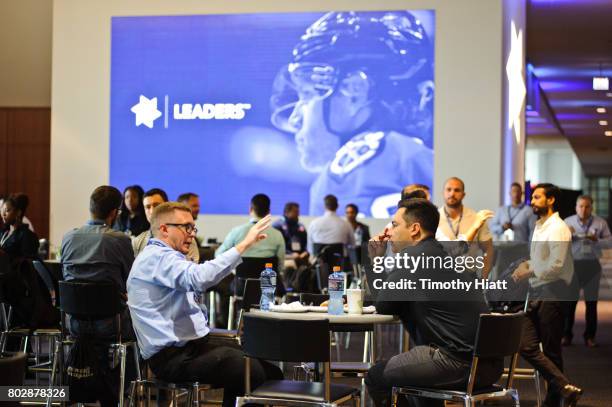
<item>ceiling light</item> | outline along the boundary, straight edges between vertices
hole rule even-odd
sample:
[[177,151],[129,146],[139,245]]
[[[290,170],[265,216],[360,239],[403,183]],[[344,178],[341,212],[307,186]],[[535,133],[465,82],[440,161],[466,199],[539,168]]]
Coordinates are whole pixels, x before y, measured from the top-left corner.
[[600,107],[596,108],[597,113],[601,113],[602,114],[606,113],[606,111],[605,107]]
[[600,120],[599,123],[599,125],[603,126],[607,126],[608,125],[608,121],[606,120]]
[[593,90],[602,90],[606,91],[609,90],[609,79],[606,77],[593,77]]
[[605,136],[612,137],[612,131],[610,130],[604,132]]

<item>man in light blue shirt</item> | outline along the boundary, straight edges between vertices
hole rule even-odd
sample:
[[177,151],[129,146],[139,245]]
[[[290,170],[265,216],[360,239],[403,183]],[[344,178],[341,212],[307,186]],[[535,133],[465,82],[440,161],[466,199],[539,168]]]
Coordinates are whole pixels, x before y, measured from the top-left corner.
[[349,223],[344,219],[339,217],[336,212],[338,207],[338,199],[333,195],[327,195],[324,199],[325,212],[323,216],[317,218],[312,221],[308,228],[308,249],[310,253],[314,253],[314,244],[334,244],[341,243],[345,245],[355,245],[355,240],[353,230]]
[[[214,260],[199,265],[190,261],[185,257],[197,232],[191,211],[187,206],[174,202],[166,202],[155,208],[151,218],[151,229],[154,236],[134,262],[127,282],[128,302],[141,353],[157,377],[172,382],[197,381],[224,388],[223,406],[234,406],[236,396],[244,393],[244,354],[240,349],[214,342],[210,337],[205,306],[200,304],[203,293],[230,273],[241,261],[241,254],[267,237],[263,232],[270,226],[271,216],[266,216],[250,228],[241,242]],[[282,372],[276,367],[263,361],[252,364],[251,379],[255,387],[267,379],[282,379]]]
[[537,221],[537,217],[533,212],[532,208],[523,202],[523,193],[521,184],[515,182],[511,186],[510,193],[512,204],[500,207],[496,212],[494,218],[489,223],[489,227],[494,236],[496,241],[506,241],[529,242]]
[[[576,205],[576,214],[564,219],[572,234],[572,254],[574,261],[575,277],[578,281],[580,288],[584,290],[586,326],[583,336],[585,343],[588,347],[598,346],[594,340],[597,327],[597,303],[602,269],[599,259],[602,247],[609,247],[612,240],[611,234],[606,220],[598,216],[592,214],[593,198],[587,194],[578,197]],[[565,302],[566,308],[565,317],[563,345],[570,345],[572,340],[575,311],[577,303],[576,301]]]

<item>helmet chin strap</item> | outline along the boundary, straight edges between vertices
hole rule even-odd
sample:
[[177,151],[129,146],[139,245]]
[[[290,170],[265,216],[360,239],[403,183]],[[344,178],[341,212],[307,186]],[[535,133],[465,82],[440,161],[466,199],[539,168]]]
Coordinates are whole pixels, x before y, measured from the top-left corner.
[[[350,132],[341,133],[334,130],[331,126],[330,119],[331,113],[330,100],[333,94],[327,97],[323,101],[323,112],[324,124],[327,131],[332,134],[338,137],[341,146],[343,145],[352,138],[357,135],[364,132],[372,127],[374,120],[375,112],[373,112],[367,120],[361,125],[352,131]],[[363,108],[374,105],[370,102],[362,107]]]

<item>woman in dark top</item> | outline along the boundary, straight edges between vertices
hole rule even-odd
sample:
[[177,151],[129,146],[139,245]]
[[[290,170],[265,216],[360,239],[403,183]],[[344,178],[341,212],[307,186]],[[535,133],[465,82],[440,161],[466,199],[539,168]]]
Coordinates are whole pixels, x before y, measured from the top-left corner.
[[0,209],[0,212],[4,225],[0,233],[0,248],[8,255],[11,260],[18,258],[33,258],[37,257],[39,243],[38,238],[29,228],[28,225],[23,223],[23,217],[28,204],[28,200],[26,195],[21,194],[19,195],[12,195],[5,199]]
[[149,229],[150,225],[146,218],[143,203],[143,196],[144,192],[142,188],[136,185],[126,187],[123,193],[123,199],[121,207],[121,213],[113,227],[115,229],[126,233],[132,236],[137,236],[144,231]]

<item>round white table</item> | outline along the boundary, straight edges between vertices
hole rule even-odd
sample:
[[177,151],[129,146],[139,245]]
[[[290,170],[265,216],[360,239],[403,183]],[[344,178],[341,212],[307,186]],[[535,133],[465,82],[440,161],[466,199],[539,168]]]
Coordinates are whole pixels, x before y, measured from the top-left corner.
[[343,324],[359,325],[360,324],[368,325],[373,324],[381,324],[393,322],[397,319],[394,315],[375,314],[351,314],[345,313],[341,315],[333,315],[321,312],[287,312],[265,311],[257,309],[251,309],[249,312],[255,315],[274,319],[297,320],[316,320],[325,319],[329,320],[330,325]]

